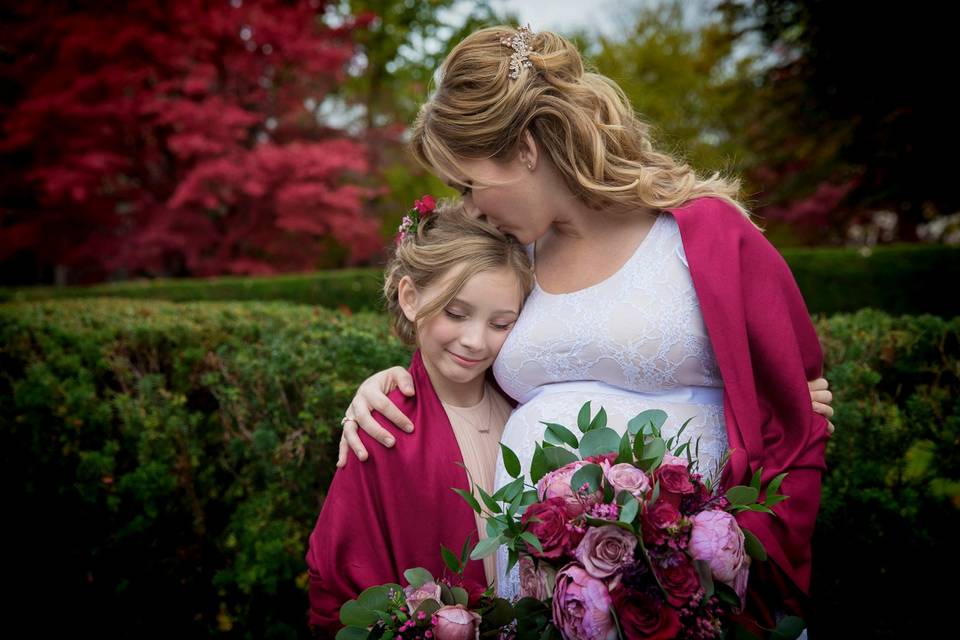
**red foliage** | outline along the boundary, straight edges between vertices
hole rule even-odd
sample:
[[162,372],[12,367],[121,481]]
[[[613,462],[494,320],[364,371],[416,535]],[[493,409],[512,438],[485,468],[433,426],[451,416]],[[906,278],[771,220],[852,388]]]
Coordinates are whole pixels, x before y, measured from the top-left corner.
[[349,248],[348,263],[360,262],[380,249],[379,223],[362,213],[366,190],[359,185],[368,171],[366,146],[340,130],[319,123],[304,101],[317,103],[346,79],[346,66],[355,52],[352,31],[363,26],[365,17],[332,29],[323,22],[324,2],[267,0],[253,1],[156,0],[152,1],[87,3],[43,2],[23,3],[3,29],[2,44],[12,56],[2,70],[6,87],[15,87],[16,99],[0,107],[3,118],[0,151],[5,175],[0,179],[5,201],[0,213],[0,262],[20,251],[31,251],[39,264],[90,268],[102,278],[121,268],[130,273],[207,276],[228,273],[269,273],[312,269],[324,255],[320,239],[330,237]]

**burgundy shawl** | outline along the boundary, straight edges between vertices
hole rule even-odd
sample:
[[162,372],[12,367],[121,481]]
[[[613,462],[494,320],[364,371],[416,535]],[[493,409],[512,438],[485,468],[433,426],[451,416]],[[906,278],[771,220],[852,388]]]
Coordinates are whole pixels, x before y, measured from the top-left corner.
[[790,498],[772,508],[778,517],[756,512],[741,512],[736,519],[758,537],[768,553],[768,561],[752,563],[746,610],[767,626],[773,626],[773,608],[803,616],[807,615],[811,570],[811,541],[820,501],[822,473],[826,472],[825,445],[827,438],[827,419],[813,412],[807,381],[821,376],[823,360],[822,350],[801,293],[784,259],[761,233],[732,204],[716,197],[701,197],[671,211],[677,221],[695,290],[724,384],[724,408],[728,443],[733,452],[720,482],[723,490],[737,484],[748,484],[754,472],[762,466],[761,485],[766,485],[776,474],[789,472],[779,491]]
[[[373,413],[378,422],[394,435],[395,446],[386,450],[361,429],[358,436],[371,454],[363,463],[351,453],[345,466],[336,472],[310,538],[307,556],[310,607],[309,622],[332,636],[340,627],[338,608],[370,586],[391,582],[405,585],[403,570],[422,566],[439,578],[445,571],[440,545],[444,545],[458,556],[468,535],[476,543],[476,523],[472,509],[452,488],[470,489],[463,461],[458,442],[417,350],[413,354],[409,368],[417,392],[409,399],[397,389],[387,395],[416,426],[412,435],[401,431],[379,413]],[[482,561],[469,560],[464,573],[464,583],[476,588],[487,583]]]

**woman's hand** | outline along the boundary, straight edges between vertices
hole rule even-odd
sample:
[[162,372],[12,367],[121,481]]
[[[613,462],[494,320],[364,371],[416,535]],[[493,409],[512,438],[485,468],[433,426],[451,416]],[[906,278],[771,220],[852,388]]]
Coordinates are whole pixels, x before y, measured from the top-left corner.
[[341,469],[346,463],[349,447],[362,462],[366,459],[368,454],[358,435],[358,425],[372,437],[385,446],[392,447],[394,443],[393,436],[372,417],[371,410],[375,409],[400,428],[409,433],[413,431],[413,424],[386,395],[398,386],[405,396],[413,396],[415,392],[412,377],[405,368],[397,366],[379,372],[366,379],[360,386],[345,414],[348,420],[344,422],[336,467]]
[[828,429],[828,435],[832,435],[835,429],[833,424],[829,419],[833,416],[834,411],[830,405],[833,398],[832,394],[828,389],[829,384],[827,380],[822,377],[812,381],[808,381],[813,406],[813,410],[817,413],[827,418]]

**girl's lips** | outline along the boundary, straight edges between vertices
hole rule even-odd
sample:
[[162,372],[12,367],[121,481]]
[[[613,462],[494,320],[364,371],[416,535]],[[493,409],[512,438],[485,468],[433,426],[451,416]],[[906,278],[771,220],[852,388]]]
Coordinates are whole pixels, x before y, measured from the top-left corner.
[[453,358],[462,365],[470,367],[474,366],[483,361],[481,360],[470,360],[456,354],[448,351]]

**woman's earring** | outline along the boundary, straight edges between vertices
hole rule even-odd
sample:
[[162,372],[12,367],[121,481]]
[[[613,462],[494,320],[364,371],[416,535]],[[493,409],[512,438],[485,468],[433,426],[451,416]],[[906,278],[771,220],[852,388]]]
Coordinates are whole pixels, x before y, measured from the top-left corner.
[[532,163],[529,163],[528,161],[527,166],[528,170],[531,170],[532,172],[533,168]]

